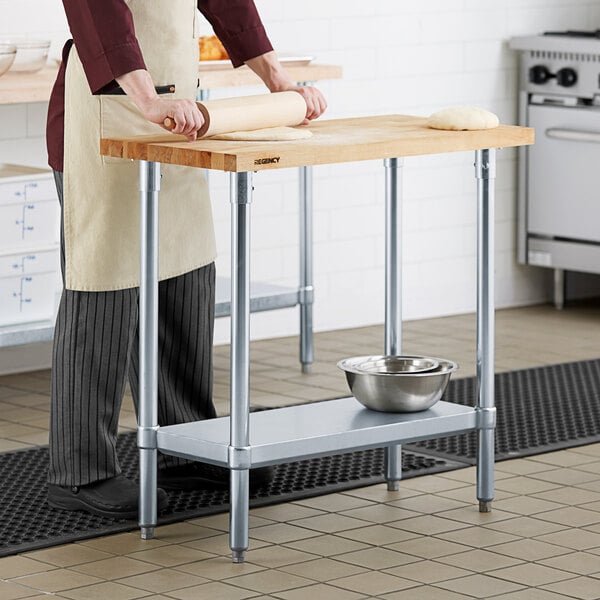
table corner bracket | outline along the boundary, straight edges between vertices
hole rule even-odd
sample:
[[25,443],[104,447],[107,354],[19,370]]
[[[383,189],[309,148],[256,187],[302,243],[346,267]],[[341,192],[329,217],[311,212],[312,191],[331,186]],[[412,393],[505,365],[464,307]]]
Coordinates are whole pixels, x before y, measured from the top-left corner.
[[496,407],[475,407],[476,423],[477,429],[495,429],[496,425]]
[[300,287],[298,291],[299,304],[314,304],[314,286],[310,285],[308,286]]
[[231,469],[237,470],[250,469],[252,464],[252,449],[250,446],[242,447],[238,447],[228,446],[227,456],[228,466]]
[[387,170],[387,168],[392,169],[398,169],[403,167],[403,157],[387,157],[389,158],[384,158],[384,166]]
[[138,448],[143,449],[157,449],[157,434],[160,426],[146,427],[139,426],[137,430],[137,440]]
[[476,179],[480,179],[487,180],[496,178],[496,148],[490,149],[476,150],[475,170],[475,175]]

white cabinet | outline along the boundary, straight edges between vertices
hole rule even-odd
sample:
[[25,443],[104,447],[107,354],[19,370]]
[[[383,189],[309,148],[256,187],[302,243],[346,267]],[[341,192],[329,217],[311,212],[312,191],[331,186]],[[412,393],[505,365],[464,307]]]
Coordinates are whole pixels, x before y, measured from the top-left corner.
[[49,170],[13,165],[0,164],[0,326],[23,324],[39,321],[53,321],[61,288],[59,249],[60,212],[52,174]]
[[[20,248],[26,245],[28,247],[56,244],[56,209],[57,201],[34,202],[29,199],[21,204],[15,204],[0,205],[0,245],[4,248]],[[0,195],[4,191],[0,189]]]
[[59,249],[54,249],[12,254],[0,254],[0,326],[36,321],[53,319],[61,286],[59,267]]

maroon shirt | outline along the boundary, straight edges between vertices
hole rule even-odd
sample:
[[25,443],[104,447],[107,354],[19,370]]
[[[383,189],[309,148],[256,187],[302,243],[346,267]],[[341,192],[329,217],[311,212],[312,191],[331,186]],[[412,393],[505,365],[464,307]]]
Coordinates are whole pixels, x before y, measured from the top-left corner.
[[[73,38],[65,44],[62,61],[49,103],[47,125],[47,144],[50,167],[59,171],[63,171],[64,143],[64,119],[65,73],[69,51],[74,42],[77,48],[92,94],[98,94],[117,86],[115,79],[131,71],[146,68],[135,33],[132,15],[124,0],[62,0]],[[197,0],[198,8],[210,23],[227,50],[234,67],[241,66],[245,61],[273,50],[271,46],[253,0]]]

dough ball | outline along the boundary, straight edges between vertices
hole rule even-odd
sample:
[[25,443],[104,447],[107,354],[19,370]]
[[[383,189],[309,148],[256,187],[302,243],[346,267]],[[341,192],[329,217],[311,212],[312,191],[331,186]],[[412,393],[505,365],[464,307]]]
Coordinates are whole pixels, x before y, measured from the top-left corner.
[[478,107],[473,107],[463,106],[449,108],[438,111],[431,115],[427,124],[431,128],[445,130],[479,130],[495,128],[499,125],[499,119],[494,113]]
[[220,140],[241,141],[284,141],[304,139],[312,137],[312,132],[305,128],[281,127],[268,128],[248,131],[242,131],[220,134],[210,137],[210,139]]

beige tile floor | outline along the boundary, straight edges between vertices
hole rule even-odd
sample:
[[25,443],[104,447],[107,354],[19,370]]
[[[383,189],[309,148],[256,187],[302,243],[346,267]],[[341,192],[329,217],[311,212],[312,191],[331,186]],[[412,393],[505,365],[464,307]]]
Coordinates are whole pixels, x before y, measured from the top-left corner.
[[[474,468],[406,480],[398,492],[389,492],[381,485],[251,511],[250,551],[245,565],[233,565],[228,558],[227,515],[219,515],[158,528],[156,540],[142,542],[136,532],[105,537],[0,559],[0,600],[66,598],[75,600],[174,599],[232,600],[270,598],[285,600],[325,599],[450,600],[462,598],[493,598],[508,600],[600,599],[600,444],[497,463],[497,493],[492,514],[480,514],[475,507]],[[346,395],[345,380],[335,367],[337,359],[361,353],[379,353],[382,343],[381,326],[316,334],[316,361],[312,374],[302,375],[297,366],[297,338],[253,342],[251,382],[253,405],[274,406]],[[587,302],[558,312],[548,305],[497,312],[497,370],[503,370],[600,357],[600,302]],[[0,377],[0,451],[47,443],[49,372]],[[462,377],[474,374],[474,316],[468,315],[405,323],[404,350],[446,356],[460,362]],[[228,347],[215,348],[215,395],[220,414],[227,413]],[[121,421],[125,429],[135,424],[130,397],[124,403]]]

